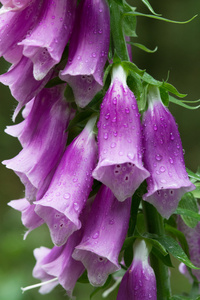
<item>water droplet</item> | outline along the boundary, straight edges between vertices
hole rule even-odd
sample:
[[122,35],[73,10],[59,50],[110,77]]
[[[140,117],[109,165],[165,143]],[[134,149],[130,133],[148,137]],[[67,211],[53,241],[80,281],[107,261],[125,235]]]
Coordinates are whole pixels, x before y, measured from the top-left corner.
[[169,161],[172,165],[174,163],[173,158],[170,157],[169,160]]
[[114,97],[112,103],[113,101],[113,103],[115,106],[117,102],[117,98],[115,97]]
[[174,136],[172,132],[170,134],[170,140],[174,141],[172,140],[174,140]]
[[101,29],[99,29],[98,33],[101,34],[102,34],[103,30]]
[[92,237],[93,239],[97,239],[99,236],[99,231],[97,231]]
[[121,156],[123,156],[123,151],[120,151],[119,154]]
[[129,126],[127,125],[129,124],[125,123],[122,125],[126,128]]
[[63,196],[64,199],[68,200],[71,196],[71,194],[69,193],[65,193]]
[[110,147],[113,148],[117,147],[116,146],[116,143],[114,142],[112,143],[111,143]]
[[94,51],[92,54],[93,59],[94,58],[96,57],[96,53]]
[[79,205],[76,201],[73,205],[75,211],[77,212],[79,209]]
[[180,147],[180,144],[177,143],[177,149],[181,148]]
[[116,138],[117,135],[117,131],[114,131],[113,134]]
[[159,170],[160,170],[161,173],[164,173],[166,169],[165,168],[164,166],[161,166]]
[[162,138],[160,140],[160,144],[163,144],[164,142]]
[[105,114],[105,119],[108,120],[110,116],[110,113],[106,113],[108,114]]
[[136,105],[135,104],[131,104],[133,105],[131,106],[134,111],[136,109]]
[[112,123],[115,123],[117,119],[115,116],[112,120]]
[[128,153],[127,156],[129,159],[133,160],[134,158],[134,154],[132,153]]
[[130,111],[128,107],[126,109],[125,107],[125,111],[128,115]]
[[78,178],[73,178],[73,181],[74,183],[78,181]]
[[114,223],[114,219],[110,219],[109,222],[110,225],[113,225]]
[[158,131],[156,130],[158,129],[156,124],[154,124],[153,127],[154,131]]
[[107,140],[108,138],[108,133],[104,133],[104,139]]
[[162,155],[158,154],[157,153],[155,157],[157,161],[161,161],[162,159]]

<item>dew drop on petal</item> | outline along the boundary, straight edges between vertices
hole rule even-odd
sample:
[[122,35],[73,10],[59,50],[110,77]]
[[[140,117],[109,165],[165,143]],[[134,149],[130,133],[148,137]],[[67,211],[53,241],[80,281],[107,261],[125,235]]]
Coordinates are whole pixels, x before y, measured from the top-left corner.
[[71,196],[71,194],[69,193],[65,193],[63,196],[64,199],[68,200]]
[[97,231],[92,237],[93,239],[97,239],[99,236],[99,232]]
[[108,133],[104,133],[104,139],[107,140],[108,138]]
[[156,154],[155,158],[156,158],[157,161],[161,161],[162,160],[162,156],[160,154]]
[[113,148],[117,147],[116,146],[116,143],[114,142],[112,143],[111,143],[110,147]]
[[161,166],[159,170],[160,170],[161,173],[164,173],[166,169],[165,168],[164,166]]
[[174,136],[172,132],[170,134],[170,140],[174,141],[172,140],[174,140]]
[[169,160],[169,161],[172,165],[174,163],[173,158],[170,157]]
[[75,211],[77,212],[79,209],[79,205],[76,201],[73,205]]

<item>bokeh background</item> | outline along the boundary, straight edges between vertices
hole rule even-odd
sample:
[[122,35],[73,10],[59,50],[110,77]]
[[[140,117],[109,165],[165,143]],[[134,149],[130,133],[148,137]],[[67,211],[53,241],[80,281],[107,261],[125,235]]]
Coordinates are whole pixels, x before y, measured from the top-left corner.
[[[24,294],[21,293],[20,287],[30,285],[38,282],[31,275],[35,261],[32,253],[34,248],[42,246],[52,247],[47,228],[43,226],[37,229],[28,236],[26,241],[23,241],[23,236],[25,229],[21,224],[20,217],[20,213],[13,210],[6,204],[11,200],[23,197],[23,187],[16,175],[11,171],[0,165],[0,278],[0,300],[53,300],[68,299],[62,287],[57,287],[51,294],[43,296],[39,294],[37,290],[33,290]],[[138,23],[137,30],[138,38],[134,39],[135,42],[142,43],[152,49],[158,46],[158,51],[153,54],[149,54],[135,48],[133,48],[133,61],[142,69],[144,69],[158,80],[166,79],[169,71],[169,82],[173,84],[180,92],[189,94],[186,99],[191,100],[200,99],[200,15],[188,24],[182,25],[171,24],[148,18],[138,17]],[[179,126],[179,130],[182,138],[183,147],[185,150],[185,160],[187,167],[194,171],[200,166],[200,110],[188,110],[170,103],[170,110],[174,115]],[[11,96],[8,88],[0,84],[0,161],[14,157],[21,149],[17,139],[11,137],[4,133],[5,126],[12,124],[11,117],[16,102]],[[186,0],[177,1],[171,0],[164,1],[156,0],[151,0],[150,2],[157,13],[161,13],[166,18],[177,20],[186,20],[199,13],[200,14],[200,0],[194,0],[190,1]],[[172,268],[171,275],[172,289],[174,293],[189,292],[190,286],[186,279],[176,270]],[[88,285],[78,284],[75,290],[75,294],[78,300],[85,300],[89,299],[89,293],[94,289]],[[140,12],[149,13],[141,0],[130,1]],[[8,68],[8,64],[1,59],[0,62],[0,73],[4,73]],[[95,300],[102,299],[100,291],[93,299]],[[115,299],[117,294],[113,293],[107,299]],[[178,262],[174,262],[176,266]]]

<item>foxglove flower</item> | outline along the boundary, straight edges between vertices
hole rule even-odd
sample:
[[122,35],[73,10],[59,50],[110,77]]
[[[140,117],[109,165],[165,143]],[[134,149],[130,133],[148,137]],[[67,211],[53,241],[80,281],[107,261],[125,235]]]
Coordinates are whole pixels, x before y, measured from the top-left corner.
[[123,299],[130,300],[156,300],[157,298],[156,284],[156,280],[154,272],[148,261],[148,256],[149,252],[144,240],[136,240],[134,248],[134,258],[132,264],[123,277],[120,285],[118,293],[117,300],[125,300]]
[[[44,247],[39,248],[34,250],[34,254],[37,260],[36,265],[33,270],[33,276],[43,281],[43,282],[56,278],[59,280],[53,283],[60,284],[64,287],[67,292],[68,296],[72,297],[72,293],[77,280],[81,276],[85,269],[82,263],[77,261],[73,259],[71,255],[76,245],[79,241],[81,235],[79,230],[71,235],[65,245],[60,247],[54,246],[52,250]],[[40,293],[44,294],[50,292],[53,287],[52,283],[48,283],[44,289],[43,285],[40,289]]]
[[69,56],[67,65],[60,74],[60,78],[68,83],[72,87],[77,104],[81,107],[85,107],[92,99],[98,91],[102,88],[103,84],[102,78],[103,76],[103,69],[106,61],[109,48],[110,26],[109,6],[105,0],[82,0],[79,6],[74,29],[69,47]]
[[38,21],[37,25],[30,31],[28,36],[19,43],[18,44],[23,46],[23,55],[29,58],[33,63],[33,75],[36,80],[40,80],[44,78],[52,67],[56,64],[60,62],[61,57],[65,47],[66,46],[71,34],[74,21],[76,5],[76,0],[55,0],[57,1],[42,4],[42,8],[43,10],[41,16]]
[[24,238],[25,239],[30,232],[34,229],[42,225],[45,222],[35,213],[34,208],[35,210],[35,205],[33,204],[32,206],[25,198],[23,199],[14,200],[8,203],[8,205],[17,210],[21,212],[22,225],[23,224],[27,229],[28,227],[28,231],[25,233]]
[[51,171],[55,168],[65,148],[67,137],[66,129],[70,118],[70,110],[63,95],[65,86],[65,85],[51,88],[52,89],[43,89],[34,100],[32,108],[28,116],[21,124],[21,132],[19,132],[17,127],[17,133],[21,142],[24,147],[18,155],[12,159],[2,162],[9,168],[14,170],[26,186],[26,196],[27,200],[32,201],[36,199],[29,198],[27,195],[33,196],[36,191],[41,188],[42,189],[47,185],[46,178],[50,176]]
[[125,72],[121,66],[117,66],[113,71],[112,81],[109,89],[106,94],[101,107],[100,117],[98,125],[99,161],[97,166],[93,172],[93,177],[102,182],[110,188],[119,201],[123,201],[127,198],[132,196],[135,191],[139,186],[150,174],[143,166],[142,162],[141,143],[141,134],[140,115],[138,111],[137,103],[134,94],[131,92],[126,83],[126,76]]
[[155,87],[150,87],[148,96],[149,104],[148,110],[144,114],[143,120],[144,142],[144,164],[150,173],[152,175],[147,180],[148,187],[147,192],[143,197],[144,200],[149,202],[155,206],[158,211],[163,217],[168,218],[176,209],[180,200],[184,193],[194,190],[195,186],[190,182],[185,167],[182,146],[180,137],[177,126],[173,117],[167,108],[163,105],[160,97],[159,90]]
[[[30,2],[26,8],[22,10],[10,11],[4,13],[0,15],[0,56],[2,56],[11,63],[17,63],[21,59],[23,47],[17,44],[22,41],[26,36],[30,34],[31,30],[34,28],[38,21],[38,18],[40,18],[44,5],[42,0],[36,0],[34,1],[28,1]],[[27,5],[27,0],[23,1],[18,1],[18,4],[21,3],[22,7]],[[9,1],[9,5],[16,8],[16,3]],[[5,6],[1,8],[1,12],[4,10]],[[4,1],[3,5],[6,5],[6,1]]]
[[43,88],[51,77],[52,73],[52,71],[50,71],[46,77],[43,80],[39,81],[35,80],[33,76],[33,64],[28,58],[24,57],[22,57],[22,58],[18,63],[14,65],[9,69],[7,73],[0,75],[0,82],[4,84],[4,85],[8,85],[10,89],[13,96],[19,103],[15,111],[13,117],[14,121],[16,117],[19,112],[23,106],[35,97]]
[[46,221],[50,231],[52,240],[55,245],[60,246],[64,244],[73,232],[81,228],[81,221],[79,220],[79,216],[86,202],[92,187],[93,179],[90,172],[93,170],[96,163],[97,155],[97,150],[93,128],[96,119],[92,118],[78,137],[74,139],[72,143],[67,148],[58,166],[51,182],[49,188],[42,199],[36,202],[36,213]]
[[[178,215],[177,223],[177,227],[184,235],[187,241],[189,248],[190,259],[191,261],[196,267],[200,267],[200,242],[199,244],[200,238],[200,222],[193,228],[188,227],[183,221],[181,217],[179,216]],[[189,274],[188,273],[187,268],[182,265],[180,266],[182,267],[181,270],[183,274],[187,277],[191,279],[191,275]],[[192,272],[195,277],[196,275],[197,280],[200,281],[200,270],[198,270],[192,269],[191,272]]]
[[85,228],[82,240],[78,246],[77,245],[72,256],[75,259],[81,261],[87,270],[90,283],[95,286],[102,286],[106,281],[108,275],[120,269],[120,266],[118,262],[118,257],[128,229],[131,202],[130,198],[122,203],[117,200],[114,195],[108,187],[102,185],[93,203],[92,208],[85,226]]

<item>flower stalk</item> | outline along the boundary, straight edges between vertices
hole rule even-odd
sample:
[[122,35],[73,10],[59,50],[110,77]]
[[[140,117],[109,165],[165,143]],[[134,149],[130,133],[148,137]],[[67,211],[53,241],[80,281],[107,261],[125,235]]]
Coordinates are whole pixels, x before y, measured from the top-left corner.
[[[171,289],[170,285],[169,272],[168,268],[163,263],[163,262],[154,255],[151,252],[150,257],[151,265],[153,268],[156,276],[157,290],[157,300],[168,300],[171,294]],[[152,205],[144,201],[142,201],[144,215],[145,219],[145,223],[147,231],[150,233],[156,234],[160,236],[164,235],[164,226],[163,219],[162,217]]]

